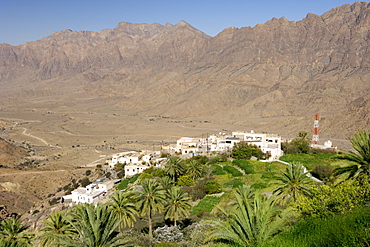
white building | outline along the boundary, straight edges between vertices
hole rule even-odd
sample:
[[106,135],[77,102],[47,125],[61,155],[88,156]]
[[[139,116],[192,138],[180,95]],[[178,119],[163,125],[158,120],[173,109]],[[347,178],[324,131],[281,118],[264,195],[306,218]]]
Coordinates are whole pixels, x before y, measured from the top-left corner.
[[252,132],[232,132],[232,136],[228,136],[224,133],[220,133],[217,135],[212,135],[208,138],[201,139],[197,138],[182,137],[177,141],[176,146],[176,151],[186,157],[202,154],[206,154],[210,152],[230,152],[236,143],[243,141],[255,145],[263,151],[261,152],[268,153],[270,156],[269,160],[275,160],[282,156],[283,152],[281,149],[281,136],[274,134],[258,133]]
[[325,142],[324,145],[316,144],[311,144],[312,149],[313,148],[320,149],[326,150],[324,149],[331,150],[335,150],[338,148],[334,146],[333,146],[332,142],[329,140]]
[[94,203],[99,201],[99,199],[103,197],[110,189],[114,187],[115,183],[119,181],[120,180],[108,180],[110,181],[106,181],[97,183],[92,183],[85,187],[80,187],[72,191],[70,195],[63,196],[62,198],[62,202],[71,202],[71,205],[82,203]]
[[252,130],[251,132],[232,132],[232,136],[240,138],[243,141],[248,142],[246,143],[255,145],[263,151],[261,152],[267,153],[265,154],[270,154],[270,156],[269,160],[276,160],[283,155],[283,152],[281,148],[281,136],[274,134],[260,133],[256,133]]
[[137,164],[127,164],[129,165],[125,165],[124,170],[125,168],[125,178],[131,177],[136,174],[141,173],[146,169],[150,168],[150,166],[149,165]]
[[114,166],[118,163],[123,164],[141,164],[143,163],[150,164],[152,157],[158,156],[157,152],[137,152],[131,151],[133,152],[129,152],[121,153],[113,155],[111,159],[106,161],[113,170]]
[[237,143],[241,141],[239,138],[231,136],[221,135],[212,135],[207,139],[209,140],[207,144],[210,152],[228,152],[232,151],[233,146]]
[[191,154],[195,155],[199,154],[201,146],[202,140],[198,138],[181,137],[178,141],[177,140],[175,151],[183,155]]

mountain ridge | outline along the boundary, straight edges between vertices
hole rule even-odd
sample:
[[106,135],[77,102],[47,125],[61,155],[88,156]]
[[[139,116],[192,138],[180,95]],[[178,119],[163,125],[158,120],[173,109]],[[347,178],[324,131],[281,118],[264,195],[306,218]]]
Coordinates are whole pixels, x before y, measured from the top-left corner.
[[[353,131],[352,123],[347,121],[339,127],[334,121],[345,114],[353,116],[357,128],[370,128],[368,121],[361,122],[355,112],[363,111],[362,117],[367,116],[368,110],[362,108],[364,104],[353,104],[358,101],[368,102],[370,57],[369,53],[370,5],[365,2],[356,2],[352,5],[346,4],[328,11],[320,16],[310,13],[300,21],[289,21],[284,17],[271,19],[264,24],[258,24],[254,27],[226,28],[214,37],[210,37],[184,21],[176,24],[135,24],[120,22],[115,29],[106,29],[99,32],[62,30],[42,39],[17,46],[0,44],[0,81],[4,88],[0,95],[5,103],[16,95],[17,90],[14,85],[41,93],[46,87],[50,95],[63,91],[65,97],[59,100],[68,100],[77,92],[99,100],[103,98],[122,110],[133,110],[145,115],[159,114],[182,118],[205,116],[212,118],[234,118],[237,123],[254,119],[271,119],[266,128],[291,134],[292,130],[278,117],[295,118],[305,117],[318,112],[326,115],[332,122],[324,122],[324,127],[340,138],[348,137]],[[330,130],[330,126],[337,126],[335,130]],[[33,101],[32,97],[23,99]],[[339,133],[340,128],[345,129]]]

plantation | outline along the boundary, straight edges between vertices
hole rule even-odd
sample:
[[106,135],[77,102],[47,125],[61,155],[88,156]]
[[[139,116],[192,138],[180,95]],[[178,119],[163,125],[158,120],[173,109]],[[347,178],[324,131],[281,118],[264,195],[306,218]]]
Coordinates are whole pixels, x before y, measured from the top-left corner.
[[280,160],[285,161],[289,163],[296,162],[298,162],[305,166],[307,169],[312,170],[315,165],[324,164],[332,164],[338,161],[337,156],[337,154],[325,153],[308,154],[302,153],[298,153],[300,154],[288,154],[281,157]]
[[[40,230],[31,231],[19,220],[3,220],[0,225],[0,246],[169,246],[251,246],[370,246],[370,194],[369,190],[370,186],[370,132],[359,131],[351,141],[356,152],[348,152],[340,155],[325,153],[304,153],[284,155],[281,159],[289,163],[256,161],[215,157],[210,158],[202,156],[185,159],[175,156],[170,157],[162,169],[152,168],[122,181],[108,203],[96,205],[83,204],[67,210],[51,213]],[[323,181],[316,182],[306,174],[303,166]]]
[[220,197],[210,196],[206,196],[208,197],[203,198],[197,205],[193,207],[193,214],[199,216],[203,213],[206,212],[211,212],[215,205],[217,205],[220,201],[221,198]]
[[297,246],[301,247],[320,246],[348,246],[355,247],[370,246],[370,220],[369,207],[360,207],[351,213],[334,215],[326,218],[306,218],[299,221],[295,225],[273,238],[266,246],[273,247]]

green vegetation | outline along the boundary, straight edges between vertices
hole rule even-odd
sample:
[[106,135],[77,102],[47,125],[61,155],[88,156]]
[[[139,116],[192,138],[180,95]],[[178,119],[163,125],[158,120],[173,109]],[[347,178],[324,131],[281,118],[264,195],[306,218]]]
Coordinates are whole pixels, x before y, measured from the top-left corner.
[[300,200],[295,206],[297,210],[304,216],[323,217],[329,216],[335,214],[343,214],[349,212],[355,208],[359,205],[363,205],[370,199],[370,195],[368,189],[369,188],[368,184],[363,184],[357,181],[352,180],[348,180],[341,183],[335,186],[327,185],[323,185],[311,187],[310,192],[312,195],[312,197],[305,197]]
[[235,166],[236,166],[242,169],[243,171],[244,169],[245,174],[253,174],[255,173],[253,163],[252,165],[249,161],[245,160],[233,160],[232,164]]
[[299,163],[306,167],[309,170],[314,169],[312,168],[316,165],[325,164],[331,164],[337,161],[339,157],[335,154],[331,153],[325,153],[307,154],[299,153],[301,154],[295,153],[297,154],[288,154],[281,157],[280,160],[290,163]]
[[221,186],[217,181],[211,180],[209,181],[207,181],[205,185],[206,185],[206,193],[209,194],[219,193],[223,191],[222,190]]
[[334,172],[338,175],[348,173],[348,178],[354,178],[367,179],[370,184],[370,130],[366,132],[366,131],[361,130],[355,134],[353,138],[350,139],[352,146],[355,150],[355,152],[347,152],[344,156],[340,158],[355,163],[348,166],[339,168]]
[[40,229],[41,234],[40,234],[39,238],[41,246],[56,245],[61,245],[61,239],[65,237],[66,236],[71,236],[76,234],[76,233],[72,227],[68,222],[65,217],[65,215],[61,212],[52,212],[44,222],[44,227]]
[[152,238],[152,221],[153,213],[161,213],[164,207],[165,201],[165,192],[161,186],[154,180],[150,179],[148,180],[144,180],[142,183],[143,190],[137,191],[137,196],[138,210],[142,216],[147,216],[148,218],[149,233],[149,237]]
[[1,246],[32,246],[31,243],[32,238],[33,240],[34,234],[26,229],[29,228],[25,225],[23,223],[20,219],[9,218],[4,220],[0,222],[0,242]]
[[94,205],[92,204],[81,204],[74,207],[70,213],[70,217],[65,218],[76,234],[64,234],[60,240],[61,246],[124,246],[128,244],[128,240],[118,234],[118,229],[119,223],[114,216],[113,212],[109,210],[107,205],[101,204]]
[[234,177],[238,177],[243,175],[240,171],[235,168],[231,166],[225,166],[224,165],[223,170],[229,173]]
[[[370,132],[359,131],[351,141],[355,151],[340,155],[314,152],[310,153],[288,154],[281,158],[291,164],[288,165],[276,162],[269,163],[257,161],[236,159],[231,162],[226,155],[209,158],[202,156],[185,160],[178,157],[171,157],[164,169],[150,168],[141,174],[122,181],[118,187],[124,191],[117,190],[106,204],[82,204],[66,211],[50,213],[40,229],[33,233],[20,220],[14,219],[5,220],[0,223],[0,246],[197,246],[370,246],[370,226],[369,205],[370,201],[369,182],[370,176],[368,169],[370,150]],[[306,166],[310,172],[323,181],[318,183],[308,178],[304,172],[302,165]],[[72,188],[82,182],[73,180],[67,187]],[[307,136],[300,132],[299,138],[303,139]],[[221,196],[206,196],[220,192]]]
[[249,200],[248,196],[249,190],[245,187],[241,187],[238,191],[234,193],[235,202],[233,206],[226,208],[218,208],[226,219],[223,221],[213,221],[217,228],[206,238],[207,242],[223,243],[226,246],[238,246],[242,247],[249,246],[260,246],[277,233],[285,226],[292,215],[292,211],[288,209],[280,210],[275,206],[275,198],[271,197],[267,199],[259,193],[254,194],[254,200]]
[[111,210],[116,218],[119,223],[120,221],[120,226],[119,224],[120,229],[122,229],[127,226],[133,226],[135,221],[138,214],[137,209],[136,211],[136,206],[133,202],[134,200],[133,201],[134,194],[130,193],[124,193],[120,191],[116,191],[111,197],[111,201],[109,203],[109,210]]
[[117,187],[118,190],[123,190],[127,188],[128,186],[128,184],[132,184],[135,183],[138,178],[139,178],[140,174],[136,174],[130,178],[122,180]]
[[345,214],[337,214],[324,218],[306,218],[302,219],[267,243],[265,246],[272,247],[278,247],[295,246],[300,247],[323,246],[346,246],[357,247],[370,246],[370,237],[369,233],[370,223],[370,216],[369,212],[370,208],[366,207],[360,207],[353,212]]
[[191,175],[184,175],[180,177],[179,176],[178,183],[176,183],[180,186],[190,186],[194,185],[194,180]]
[[252,188],[256,190],[259,190],[267,188],[267,183],[255,183],[251,185],[251,189]]
[[175,226],[177,225],[177,221],[183,218],[186,218],[190,215],[189,210],[191,209],[191,205],[189,202],[190,198],[187,195],[187,193],[185,193],[178,187],[172,187],[167,193],[166,195],[167,199],[167,203],[165,207],[165,211],[164,216],[165,219],[169,219],[173,221]]
[[225,183],[224,185],[229,186],[233,186],[231,187],[236,188],[244,184],[240,179],[234,179],[230,180],[231,181]]
[[208,197],[204,197],[197,205],[193,207],[193,211],[194,215],[199,215],[204,213],[205,212],[211,212],[212,210],[215,206],[219,202],[221,198],[220,197],[210,196],[206,196]]
[[168,176],[172,177],[172,178],[176,183],[178,179],[184,173],[185,169],[184,163],[182,159],[176,156],[172,157],[171,157],[166,164],[164,170]]
[[259,159],[265,158],[266,156],[257,146],[249,144],[246,142],[238,142],[240,143],[236,143],[233,148],[231,153],[231,157],[235,159],[240,159],[249,160],[253,156]]
[[212,174],[215,175],[221,175],[226,174],[222,167],[218,165],[214,164],[212,164],[212,168],[213,170]]
[[306,196],[310,196],[311,194],[309,187],[307,185],[312,181],[305,175],[308,174],[304,172],[304,168],[300,163],[293,164],[288,165],[284,173],[281,173],[276,176],[277,183],[277,187],[274,191],[275,194],[279,195],[282,202],[285,203],[289,200],[296,202],[301,197]]

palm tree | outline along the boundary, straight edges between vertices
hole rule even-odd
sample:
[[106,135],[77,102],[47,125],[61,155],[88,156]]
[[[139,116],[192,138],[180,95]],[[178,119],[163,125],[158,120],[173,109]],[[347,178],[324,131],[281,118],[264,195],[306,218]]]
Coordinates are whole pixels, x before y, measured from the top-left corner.
[[187,164],[186,169],[186,174],[190,176],[195,180],[197,178],[202,176],[203,172],[203,166],[196,160],[192,160]]
[[[248,186],[244,184],[243,184],[236,189],[234,193],[238,194],[242,199],[246,201],[251,200],[253,199],[255,195],[255,191],[250,187],[252,186]],[[231,205],[237,205],[236,202],[236,201],[232,202],[231,201]]]
[[363,130],[359,130],[350,141],[355,152],[352,151],[347,153],[342,159],[354,162],[353,164],[345,167],[337,168],[334,173],[336,175],[344,174],[345,173],[349,173],[348,178],[367,178],[368,182],[370,182],[370,130],[367,132]]
[[116,191],[111,197],[111,201],[109,204],[109,210],[111,210],[116,217],[119,222],[120,222],[119,229],[120,230],[127,226],[134,226],[134,222],[136,221],[136,217],[138,214],[136,207],[136,206],[132,201],[132,197],[135,195],[131,193],[124,193],[120,191]]
[[27,230],[28,227],[22,223],[21,219],[9,218],[0,222],[0,242],[1,246],[9,246],[13,247],[20,246],[32,246],[31,242],[34,236],[35,235]]
[[183,160],[179,157],[178,156],[174,156],[169,159],[165,165],[165,169],[164,170],[168,175],[172,177],[175,182],[177,182],[178,177],[179,177],[183,174],[184,170]]
[[298,164],[289,164],[285,171],[285,172],[278,174],[276,177],[277,182],[275,183],[279,186],[272,192],[282,197],[280,198],[283,203],[288,202],[292,198],[294,202],[298,200],[300,196],[309,196],[311,195],[309,187],[307,185],[311,182],[310,178],[305,175],[308,174],[304,172],[304,168],[301,164],[297,163]]
[[[234,204],[226,209],[218,208],[225,217],[225,221],[212,221],[216,228],[205,240],[207,242],[211,242],[222,243],[226,246],[239,246],[243,247],[248,246],[260,246],[284,227],[289,217],[291,217],[293,213],[290,209],[285,209],[281,211],[275,206],[275,198],[271,197],[268,199],[260,194],[256,193],[253,200],[246,199],[242,194],[246,195],[250,192],[239,191],[234,193],[235,198],[236,200]],[[241,186],[239,190],[245,190]]]
[[166,191],[170,190],[170,187],[171,189],[174,185],[174,181],[169,176],[165,176],[160,179],[160,183],[163,189]]
[[179,219],[190,216],[189,215],[189,211],[192,207],[190,203],[189,204],[190,197],[188,197],[187,193],[185,193],[178,187],[173,187],[166,193],[167,199],[167,204],[165,208],[165,219],[169,219],[174,221],[174,225],[176,226]]
[[128,244],[128,240],[119,235],[118,229],[120,222],[116,218],[113,211],[109,210],[108,206],[104,204],[99,204],[95,205],[91,204],[81,204],[76,206],[67,219],[68,223],[72,226],[73,230],[77,232],[77,235],[65,236],[61,241],[62,246],[77,247],[83,246],[90,247],[105,247],[124,246]]
[[149,236],[152,239],[152,218],[153,214],[157,212],[159,213],[163,211],[165,200],[165,192],[158,182],[152,179],[148,179],[143,181],[141,185],[142,185],[143,189],[142,191],[137,191],[138,199],[138,210],[142,216],[148,216]]
[[41,234],[39,237],[41,246],[60,246],[60,239],[66,237],[71,237],[71,236],[76,234],[76,233],[68,222],[64,213],[58,211],[52,213],[48,216],[47,220],[44,221],[44,227],[40,229]]

